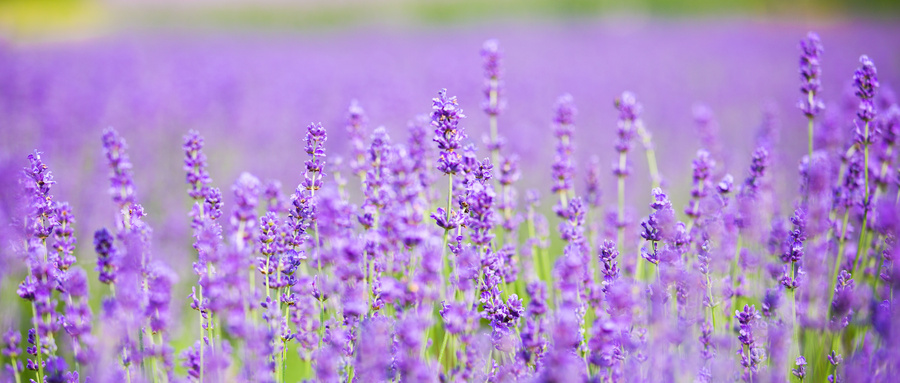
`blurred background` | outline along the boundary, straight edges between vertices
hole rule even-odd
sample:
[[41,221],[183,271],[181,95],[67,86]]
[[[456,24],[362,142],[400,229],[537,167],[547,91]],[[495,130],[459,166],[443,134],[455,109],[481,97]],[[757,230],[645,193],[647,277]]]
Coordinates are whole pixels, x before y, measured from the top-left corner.
[[[483,77],[479,52],[485,39],[498,38],[503,56],[505,109],[499,118],[499,132],[508,139],[508,149],[523,158],[522,190],[532,186],[548,196],[553,147],[550,126],[556,97],[571,92],[579,109],[575,131],[578,193],[582,193],[589,156],[600,158],[605,203],[615,201],[611,169],[616,117],[613,100],[624,91],[633,91],[644,107],[644,121],[654,136],[662,174],[677,206],[684,206],[689,198],[691,161],[701,144],[693,109],[706,104],[714,114],[720,137],[719,169],[743,180],[759,132],[775,130],[780,138],[773,154],[773,187],[787,197],[796,194],[796,165],[806,150],[806,119],[795,106],[799,98],[798,43],[811,29],[819,32],[826,50],[822,58],[825,115],[823,125],[848,138],[855,106],[849,86],[861,53],[869,55],[879,68],[882,102],[890,102],[900,75],[900,0],[839,1],[653,0],[623,2],[576,0],[299,0],[0,0],[0,221],[7,225],[15,211],[16,181],[30,151],[39,150],[55,175],[54,197],[75,207],[78,263],[91,270],[96,258],[89,240],[96,229],[113,225],[114,213],[100,141],[102,129],[115,126],[128,142],[136,179],[138,200],[148,209],[155,254],[180,274],[180,292],[196,281],[189,268],[195,253],[190,247],[189,204],[182,168],[181,137],[192,128],[205,135],[212,179],[225,192],[225,213],[231,212],[230,186],[244,170],[265,180],[279,179],[288,195],[303,177],[303,139],[307,123],[320,120],[329,132],[328,151],[331,158],[348,153],[344,123],[350,101],[356,99],[369,115],[369,130],[383,124],[396,142],[405,142],[407,122],[429,111],[439,88],[449,88],[469,117],[463,122],[471,140],[480,146],[489,121],[481,110]],[[642,152],[634,151],[628,198],[634,217],[646,216],[650,187]],[[0,256],[0,298],[5,302],[20,301],[14,296],[21,264],[15,257]],[[17,321],[15,309],[2,309],[0,328]],[[14,240],[12,233],[1,231],[3,243]],[[191,311],[186,304],[173,304],[173,310]],[[777,202],[788,211],[790,197]]]

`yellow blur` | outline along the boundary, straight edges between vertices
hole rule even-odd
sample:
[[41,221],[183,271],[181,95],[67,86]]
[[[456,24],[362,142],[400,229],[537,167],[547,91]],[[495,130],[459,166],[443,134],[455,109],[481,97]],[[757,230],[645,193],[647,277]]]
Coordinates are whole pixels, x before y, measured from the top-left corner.
[[105,13],[103,6],[94,1],[74,0],[0,0],[0,36],[4,35],[13,39],[38,37],[53,35],[78,35],[95,29],[103,22]]

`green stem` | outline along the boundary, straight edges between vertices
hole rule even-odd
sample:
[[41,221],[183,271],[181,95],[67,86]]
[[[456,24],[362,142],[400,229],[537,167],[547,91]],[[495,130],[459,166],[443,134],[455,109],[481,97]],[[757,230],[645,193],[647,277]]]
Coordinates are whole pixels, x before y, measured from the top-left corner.
[[[624,233],[624,227],[620,223],[624,221],[625,199],[625,180],[623,175],[619,175],[617,180],[618,198],[618,213],[616,225],[617,227],[617,251],[621,254],[623,253]],[[624,169],[626,161],[626,156],[624,152],[620,154],[619,163],[620,169]],[[638,263],[638,268],[640,268],[640,263]],[[636,275],[640,273],[637,271]]]
[[[736,245],[734,258],[733,258],[730,270],[730,274],[732,286],[732,290],[734,291],[737,284],[737,274],[739,257],[742,249],[742,235],[739,231]],[[731,299],[732,303],[731,307],[734,309],[736,308],[736,303],[737,299],[736,294],[732,293]],[[728,324],[732,323],[732,316],[728,316]]]
[[[809,157],[808,157],[810,167],[812,164],[812,156],[814,149],[814,121],[812,116],[808,116],[808,153]],[[810,92],[809,95],[810,100],[812,100],[813,96],[812,92]]]
[[440,366],[441,370],[443,370],[443,358],[444,354],[448,341],[450,337],[450,333],[446,332],[445,331],[443,338],[441,347],[437,361],[439,366]]
[[659,174],[655,152],[655,150],[652,144],[652,135],[643,128],[643,124],[639,124],[637,131],[641,137],[646,154],[653,189],[654,188],[660,188],[661,178]]
[[828,303],[832,302],[834,295],[834,288],[837,282],[837,277],[839,273],[840,267],[844,253],[844,247],[846,242],[845,238],[848,225],[849,213],[849,208],[845,212],[842,222],[842,230],[841,235],[839,239],[839,243],[838,252],[836,260],[832,278],[831,277],[830,293]]
[[857,277],[861,282],[862,279],[857,274],[857,268],[864,263],[860,260],[864,255],[864,248],[868,247],[865,241],[867,226],[869,194],[869,173],[868,169],[869,159],[869,122],[866,122],[864,129],[864,139],[863,143],[864,157],[864,206],[866,206],[864,213],[864,218],[862,222],[856,255],[856,259],[854,261],[854,271],[853,275]]
[[[38,383],[44,383],[43,375],[44,377],[43,368],[43,349],[40,334],[38,328],[40,327],[35,323],[35,340],[37,353],[38,375]],[[32,300],[32,307],[33,317],[35,321],[39,318],[36,312],[36,306]],[[41,322],[43,319],[41,316]]]
[[[447,250],[450,230],[445,228],[441,250],[442,258],[444,265],[444,271],[443,273],[445,278],[449,278],[450,274],[450,261],[447,255]],[[448,174],[448,191],[447,202],[446,221],[449,223],[451,219],[451,212],[453,192],[453,174]],[[450,283],[448,279],[440,291],[442,301],[446,298],[447,289]]]
[[[199,355],[200,359],[199,374],[199,382],[202,383],[204,380],[204,349],[203,334],[204,328],[203,324],[204,322],[202,301],[203,303],[203,289],[201,284],[198,290],[198,297],[200,304],[199,311],[200,336]],[[208,324],[207,329],[208,331]]]
[[709,296],[710,304],[710,313],[712,322],[713,330],[714,335],[716,331],[716,321],[715,310],[716,304],[714,304],[714,301],[710,276],[711,270],[707,270],[707,286],[708,290],[707,292]]

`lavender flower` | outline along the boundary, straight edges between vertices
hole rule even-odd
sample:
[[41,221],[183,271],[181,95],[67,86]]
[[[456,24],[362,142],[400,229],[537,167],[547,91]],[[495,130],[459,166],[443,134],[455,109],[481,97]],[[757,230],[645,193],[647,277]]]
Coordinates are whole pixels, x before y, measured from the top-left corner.
[[478,174],[475,181],[471,182],[467,191],[466,203],[468,215],[465,220],[465,225],[472,230],[470,237],[473,243],[482,246],[488,245],[494,237],[491,233],[495,221],[494,214],[495,194],[489,181],[492,167],[489,159],[485,158],[479,165]]
[[799,72],[802,80],[800,89],[804,96],[797,104],[800,109],[810,120],[825,108],[824,104],[819,97],[821,89],[821,79],[820,56],[823,52],[823,48],[818,35],[814,32],[809,32],[804,40],[800,40],[800,47],[801,53],[799,65]]
[[684,213],[692,219],[692,222],[697,222],[701,216],[701,204],[708,194],[711,187],[709,180],[710,174],[715,165],[715,161],[711,159],[708,152],[702,149],[697,152],[697,157],[692,163],[693,173],[692,177],[693,181],[691,192],[691,200],[688,206],[685,208]]
[[486,99],[482,105],[482,107],[487,114],[491,116],[497,116],[503,108],[503,101],[501,96],[502,86],[500,79],[502,72],[501,63],[502,55],[500,51],[498,40],[491,39],[484,42],[480,53],[483,61],[483,68],[485,77],[484,94]]
[[363,179],[366,171],[365,148],[364,138],[366,133],[365,132],[368,119],[364,110],[356,100],[352,100],[348,110],[346,128],[349,135],[351,146],[351,157],[350,166],[352,173]]
[[636,100],[635,95],[629,92],[624,92],[621,96],[615,100],[615,105],[619,113],[617,123],[617,139],[614,147],[619,154],[618,162],[613,167],[613,174],[617,177],[618,187],[618,213],[616,217],[617,237],[617,245],[621,251],[624,242],[625,218],[625,192],[624,187],[625,179],[630,172],[627,155],[631,148],[633,139],[637,126],[641,124],[640,115],[642,107]]
[[207,170],[207,159],[202,150],[204,143],[203,137],[196,131],[190,130],[184,137],[183,149],[185,153],[185,157],[183,169],[186,171],[186,181],[189,186],[188,193],[190,197],[196,201],[201,201],[203,200],[211,182],[209,174]]
[[98,256],[96,269],[99,273],[99,282],[106,284],[113,284],[116,280],[116,271],[118,267],[116,264],[116,249],[113,243],[114,239],[107,229],[103,228],[95,232],[94,237],[94,242],[95,250]]
[[54,209],[53,216],[56,222],[54,233],[56,240],[52,247],[57,251],[56,260],[56,266],[61,272],[65,273],[76,261],[74,254],[76,239],[73,226],[76,223],[69,203],[54,203]]
[[257,221],[257,216],[255,210],[259,202],[260,186],[259,180],[254,176],[244,171],[232,187],[235,198],[235,208],[231,217],[231,223],[234,228],[234,240],[240,250],[248,247],[252,249],[253,244],[252,235],[256,227]]
[[806,239],[806,212],[801,208],[797,208],[791,219],[794,228],[789,234],[786,244],[787,250],[781,254],[781,259],[785,264],[784,274],[781,278],[782,285],[789,289],[794,289],[799,286],[798,275],[803,273],[799,264],[803,257],[803,243]]
[[431,114],[431,123],[435,130],[434,140],[438,145],[440,152],[437,169],[447,175],[453,175],[460,171],[460,167],[462,159],[458,151],[461,146],[461,141],[465,139],[466,135],[464,129],[458,124],[465,116],[459,107],[456,97],[448,97],[446,89],[441,89],[437,98],[433,98],[433,110]]
[[326,155],[324,145],[327,139],[327,135],[325,130],[320,123],[311,123],[307,128],[305,151],[310,158],[305,162],[306,172],[302,186],[313,193],[318,190],[323,186],[324,168]]
[[114,202],[118,204],[121,209],[128,205],[136,203],[135,187],[133,182],[132,165],[126,151],[128,147],[126,142],[114,128],[108,128],[103,132],[102,141],[105,155],[111,170],[110,179],[111,186],[109,192],[112,197]]
[[857,116],[862,122],[867,123],[871,122],[875,117],[875,105],[874,100],[875,96],[875,92],[879,85],[876,68],[873,62],[866,55],[862,55],[859,60],[861,65],[855,72],[853,81],[856,88],[855,93],[859,100],[859,107],[857,111]]
[[761,358],[760,352],[756,347],[754,336],[754,329],[755,321],[760,317],[754,306],[750,305],[745,305],[743,311],[737,310],[734,317],[739,321],[739,334],[738,339],[742,346],[738,353],[741,357],[741,364],[744,369],[743,377],[745,381],[753,381],[757,371]]
[[572,157],[573,149],[572,135],[574,128],[574,118],[577,113],[572,96],[566,94],[559,97],[556,103],[553,124],[554,134],[557,139],[556,152],[554,161],[552,165],[552,175],[554,182],[551,188],[552,193],[559,195],[560,200],[558,206],[554,208],[559,216],[566,208],[567,198],[571,198],[571,194],[573,187],[574,165]]
[[661,260],[661,255],[658,243],[662,241],[671,241],[674,237],[674,211],[670,202],[666,194],[661,189],[657,188],[652,191],[655,201],[649,205],[654,211],[648,218],[641,223],[642,228],[641,237],[651,243],[651,249],[641,248],[641,256],[649,262],[657,266]]
[[806,360],[803,356],[799,356],[796,360],[795,364],[797,367],[791,370],[792,374],[798,378],[802,382],[806,375],[806,364],[807,364]]

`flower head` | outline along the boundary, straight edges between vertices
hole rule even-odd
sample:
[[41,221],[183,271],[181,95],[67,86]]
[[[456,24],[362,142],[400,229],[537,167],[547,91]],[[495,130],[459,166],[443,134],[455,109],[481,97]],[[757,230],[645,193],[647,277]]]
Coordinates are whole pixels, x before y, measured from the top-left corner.
[[433,104],[431,116],[431,123],[435,130],[434,140],[438,145],[440,152],[437,169],[442,172],[449,175],[456,174],[460,169],[460,165],[462,160],[458,151],[461,147],[461,143],[466,137],[465,131],[459,124],[462,118],[466,118],[461,108],[459,108],[456,97],[447,97],[447,89],[441,89],[437,98],[433,98]]
[[859,106],[857,112],[857,117],[866,124],[875,118],[875,104],[874,102],[875,92],[879,85],[876,68],[873,62],[866,55],[862,55],[859,60],[861,65],[855,72],[853,81],[856,88],[855,94],[859,99]]
[[799,67],[799,72],[801,76],[801,92],[806,96],[798,102],[798,106],[807,117],[811,118],[824,109],[824,103],[818,98],[821,87],[821,79],[820,56],[823,51],[822,45],[818,35],[814,32],[809,32],[806,38],[800,41],[800,47],[801,53]]

